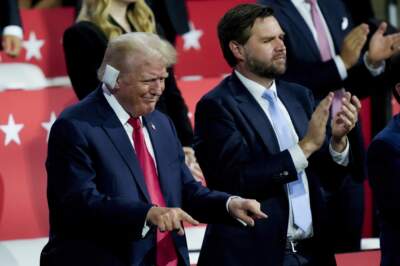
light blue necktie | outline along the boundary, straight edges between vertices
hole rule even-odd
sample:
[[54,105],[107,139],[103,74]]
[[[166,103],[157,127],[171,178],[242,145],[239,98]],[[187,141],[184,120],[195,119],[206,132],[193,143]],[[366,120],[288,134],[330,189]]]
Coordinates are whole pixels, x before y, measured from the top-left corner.
[[[294,224],[305,232],[310,232],[312,220],[310,206],[307,197],[304,184],[301,177],[304,172],[303,170],[302,172],[298,173],[297,180],[293,181],[288,184],[288,191],[289,199],[291,202],[293,213]],[[278,106],[278,99],[276,93],[268,88],[261,96],[269,102],[268,109],[270,116],[281,151],[288,149],[296,144],[294,140],[287,120],[279,109]]]

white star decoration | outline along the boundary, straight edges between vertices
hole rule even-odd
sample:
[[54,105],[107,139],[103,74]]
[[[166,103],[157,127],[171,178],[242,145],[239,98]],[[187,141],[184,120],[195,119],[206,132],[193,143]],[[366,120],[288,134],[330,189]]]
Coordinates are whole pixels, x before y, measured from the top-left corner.
[[22,124],[15,124],[15,122],[12,114],[10,114],[8,120],[8,124],[6,125],[0,125],[0,129],[5,133],[5,138],[4,145],[6,146],[12,141],[13,141],[19,145],[21,144],[20,138],[19,137],[19,133],[22,129],[25,126]]
[[44,44],[44,40],[41,40],[37,39],[35,32],[30,31],[29,38],[27,41],[23,41],[23,46],[26,50],[26,58],[24,59],[29,60],[33,58],[33,57],[37,59],[38,60],[40,60],[42,57],[40,50],[41,48]]
[[198,50],[201,48],[199,40],[202,35],[203,35],[203,32],[204,31],[195,29],[193,22],[191,22],[189,23],[190,29],[191,30],[182,36],[184,42],[183,47],[184,50],[186,51],[192,48],[196,50]]
[[46,138],[47,142],[48,142],[50,130],[56,119],[57,118],[55,112],[51,112],[49,121],[47,122],[45,122],[41,123],[42,127],[47,131],[47,140]]

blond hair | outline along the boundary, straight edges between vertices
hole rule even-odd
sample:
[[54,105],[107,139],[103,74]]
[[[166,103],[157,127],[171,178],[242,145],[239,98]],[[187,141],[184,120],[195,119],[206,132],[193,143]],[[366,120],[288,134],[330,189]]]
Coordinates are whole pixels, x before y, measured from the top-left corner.
[[165,64],[165,67],[169,67],[176,63],[176,50],[169,42],[160,38],[157,34],[145,32],[134,32],[121,35],[109,41],[101,66],[98,71],[98,79],[102,81],[106,65],[110,65],[123,73],[132,71],[132,69],[126,69],[133,66],[126,64],[130,59],[135,58],[135,66],[142,64],[146,61],[143,60],[152,61],[159,61]]
[[[122,30],[117,26],[113,24],[109,21],[109,10],[110,4],[112,0],[83,0],[82,7],[77,19],[77,21],[89,21],[97,25],[105,34],[109,40],[110,40],[122,34]],[[146,3],[142,0],[138,0],[135,2],[128,6],[127,15],[128,20],[134,27],[136,31],[143,32],[149,32],[156,33],[154,14]]]

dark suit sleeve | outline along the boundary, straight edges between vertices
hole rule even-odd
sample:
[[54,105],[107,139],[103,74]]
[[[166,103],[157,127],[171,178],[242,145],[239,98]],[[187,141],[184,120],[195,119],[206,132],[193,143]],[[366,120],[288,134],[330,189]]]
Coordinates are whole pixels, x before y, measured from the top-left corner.
[[[256,147],[251,143],[247,143],[248,140],[258,138],[253,132],[252,128],[247,128],[243,122],[243,128],[238,128],[237,120],[240,115],[233,115],[230,110],[220,103],[211,99],[203,99],[198,104],[196,108],[195,147],[196,155],[204,173],[209,187],[245,197],[256,197],[263,194],[268,191],[296,179],[297,173],[289,152],[287,150],[274,154],[270,154],[264,150],[260,140],[254,140],[260,144]],[[252,134],[250,137],[245,134]]]
[[[62,228],[64,234],[81,234],[107,237],[108,236],[126,238],[140,238],[146,215],[152,205],[132,200],[128,197],[107,195],[101,193],[96,184],[96,173],[93,159],[96,155],[92,153],[89,147],[90,140],[85,137],[81,129],[69,120],[62,119],[55,122],[52,128],[49,141],[46,165],[48,176],[48,200],[53,231]],[[111,181],[113,177],[109,177]]]
[[400,210],[400,206],[398,198],[399,197],[400,177],[400,152],[394,143],[388,143],[387,141],[379,140],[374,140],[369,147],[367,155],[367,163],[369,179],[380,213],[386,221],[394,221],[397,227],[400,222],[399,214]]
[[14,25],[21,26],[20,11],[19,13],[18,5],[18,1],[14,0],[2,0],[0,4],[0,33],[2,33],[3,28],[10,25]]
[[172,132],[176,141],[176,150],[178,153],[178,158],[181,180],[182,178],[182,206],[184,210],[197,219],[205,223],[217,223],[233,221],[233,220],[228,213],[226,207],[226,203],[230,195],[224,192],[212,191],[201,184],[201,182],[196,181],[192,175],[185,162],[185,159],[182,147],[177,139],[177,135],[171,120],[169,120]]
[[100,33],[88,25],[80,23],[73,26],[67,29],[64,34],[63,41],[64,51],[68,75],[69,75],[75,93],[79,99],[82,99],[97,87],[100,82],[97,77],[97,72],[103,58],[107,43],[106,39],[100,37]]

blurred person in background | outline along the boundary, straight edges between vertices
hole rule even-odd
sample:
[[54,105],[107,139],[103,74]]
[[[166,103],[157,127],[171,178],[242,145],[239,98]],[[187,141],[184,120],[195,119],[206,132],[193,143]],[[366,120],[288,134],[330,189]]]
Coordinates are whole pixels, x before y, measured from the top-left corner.
[[152,10],[155,16],[157,22],[162,26],[164,33],[165,37],[170,43],[175,44],[177,34],[178,35],[184,35],[190,31],[189,21],[189,17],[185,0],[146,0],[146,2]]
[[18,2],[15,0],[0,0],[0,30],[1,46],[5,53],[10,56],[15,57],[19,55],[21,49],[23,34],[21,23],[20,15],[18,7]]
[[[64,34],[63,42],[67,68],[68,73],[72,83],[73,88],[78,98],[82,99],[94,89],[98,86],[100,82],[97,77],[97,72],[103,58],[107,44],[110,40],[124,33],[133,32],[147,32],[158,33],[163,30],[158,28],[154,18],[154,14],[144,0],[84,0],[76,23],[67,29]],[[196,178],[202,179],[202,174],[191,147],[193,142],[193,130],[187,115],[188,109],[178,88],[172,68],[168,68],[169,75],[165,82],[166,82],[165,90],[158,103],[156,108],[169,116],[172,120],[176,128],[179,140],[184,148],[187,163]]]
[[[369,181],[372,188],[377,206],[380,231],[381,266],[395,266],[400,265],[400,253],[398,252],[400,248],[399,237],[400,239],[400,221],[399,217],[400,207],[400,202],[398,198],[400,183],[400,115],[398,112],[391,120],[388,124],[373,140],[368,148],[367,157],[367,162]],[[397,57],[397,64],[394,65],[393,70],[386,78],[392,88],[394,98],[399,105],[400,103],[400,73],[398,72],[400,59],[399,61]]]

